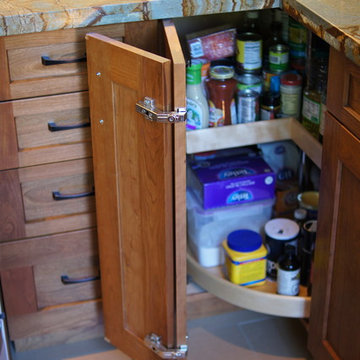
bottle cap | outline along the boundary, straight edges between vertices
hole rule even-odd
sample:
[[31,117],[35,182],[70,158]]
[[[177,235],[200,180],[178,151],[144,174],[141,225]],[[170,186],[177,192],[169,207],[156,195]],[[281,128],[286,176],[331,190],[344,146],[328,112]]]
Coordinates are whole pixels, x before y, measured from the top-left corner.
[[233,78],[234,74],[234,70],[231,66],[217,65],[218,66],[211,67],[210,70],[210,77],[214,79],[224,80],[228,79]]
[[197,63],[192,63],[190,67],[189,65],[186,69],[186,83],[189,84],[195,85],[196,84],[200,84],[201,82],[201,72],[202,64],[199,62],[195,62]]
[[251,252],[256,250],[260,248],[262,244],[262,238],[260,234],[254,231],[246,229],[241,229],[232,232],[228,235],[227,240],[227,244],[230,249],[235,251],[242,252]]
[[288,73],[281,76],[281,84],[283,85],[298,86],[302,84],[302,79],[301,75],[294,73]]
[[296,208],[298,209],[295,209],[294,214],[294,218],[297,220],[301,220],[299,221],[306,219],[307,215],[307,213],[306,209],[300,208]]

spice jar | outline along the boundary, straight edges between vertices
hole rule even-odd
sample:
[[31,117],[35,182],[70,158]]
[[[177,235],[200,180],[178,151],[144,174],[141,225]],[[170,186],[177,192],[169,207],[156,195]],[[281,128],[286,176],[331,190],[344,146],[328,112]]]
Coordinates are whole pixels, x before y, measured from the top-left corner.
[[299,119],[300,113],[300,109],[302,93],[302,79],[301,75],[294,73],[288,73],[281,76],[280,95],[281,93],[281,113],[285,116],[293,116]]
[[214,127],[226,125],[236,124],[237,122],[235,99],[234,97],[236,92],[237,81],[234,78],[234,69],[230,66],[218,65],[210,68],[210,78],[207,80],[206,85],[208,91],[209,101],[209,109],[210,113],[209,120],[209,127]]

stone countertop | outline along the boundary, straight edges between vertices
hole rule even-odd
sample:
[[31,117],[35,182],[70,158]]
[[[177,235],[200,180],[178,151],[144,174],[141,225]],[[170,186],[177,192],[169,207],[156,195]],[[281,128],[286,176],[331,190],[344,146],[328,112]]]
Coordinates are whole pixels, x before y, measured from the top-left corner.
[[4,36],[53,30],[138,21],[220,13],[279,7],[281,3],[284,10],[335,48],[345,53],[348,57],[360,66],[360,0],[354,0],[216,0],[150,0],[146,1],[132,0],[45,0],[41,1],[31,0],[0,0],[0,36]]
[[311,30],[321,38],[338,50],[344,52],[349,59],[360,65],[360,0],[283,0],[283,9],[291,16]]

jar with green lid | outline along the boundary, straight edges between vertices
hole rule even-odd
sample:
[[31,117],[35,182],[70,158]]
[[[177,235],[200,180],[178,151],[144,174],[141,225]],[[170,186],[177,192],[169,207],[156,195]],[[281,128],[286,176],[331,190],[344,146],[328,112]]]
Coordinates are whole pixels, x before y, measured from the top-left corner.
[[237,82],[234,77],[234,69],[230,66],[218,65],[210,68],[210,77],[206,82],[206,87],[208,92],[209,102],[209,127],[214,127],[226,125],[236,124],[237,120],[235,100],[235,97]]

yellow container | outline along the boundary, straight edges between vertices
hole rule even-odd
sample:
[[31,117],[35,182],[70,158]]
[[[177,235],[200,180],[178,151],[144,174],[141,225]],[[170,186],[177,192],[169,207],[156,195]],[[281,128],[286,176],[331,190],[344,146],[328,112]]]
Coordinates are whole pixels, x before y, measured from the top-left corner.
[[223,241],[222,245],[226,255],[225,266],[228,278],[232,283],[244,286],[253,286],[262,284],[265,282],[266,274],[266,259],[267,251],[262,242],[262,238],[260,234],[251,230],[241,229],[233,232],[228,235],[227,239]]

